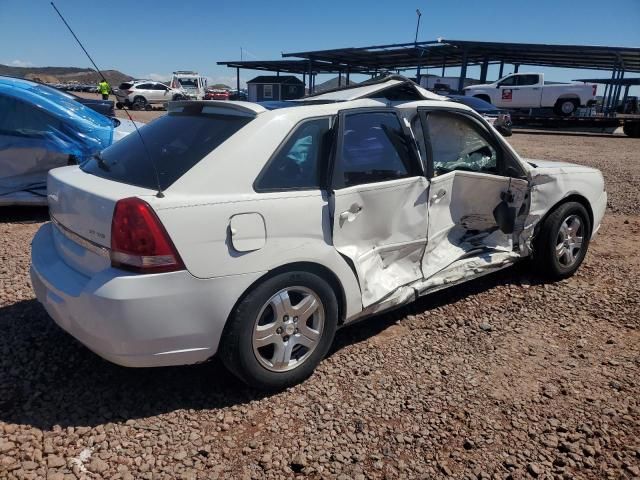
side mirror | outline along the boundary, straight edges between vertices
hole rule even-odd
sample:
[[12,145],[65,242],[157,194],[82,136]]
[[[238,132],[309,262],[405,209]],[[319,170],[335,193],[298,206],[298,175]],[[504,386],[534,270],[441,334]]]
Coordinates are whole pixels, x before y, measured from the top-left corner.
[[498,84],[497,83],[496,88],[500,88],[500,86],[502,85]]

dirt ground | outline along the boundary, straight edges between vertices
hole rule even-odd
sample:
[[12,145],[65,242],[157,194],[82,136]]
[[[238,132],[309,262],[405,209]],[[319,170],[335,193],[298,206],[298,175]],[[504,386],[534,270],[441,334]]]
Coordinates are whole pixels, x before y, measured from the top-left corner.
[[484,479],[555,478],[623,479],[640,477],[640,193],[640,140],[623,137],[517,133],[509,140],[525,157],[569,161],[595,166],[603,170],[609,195],[608,213],[583,265],[574,277],[552,284],[531,273],[527,263],[433,295],[404,309],[340,330],[330,354],[306,383],[274,395],[265,395],[236,383],[216,361],[198,366],[138,370],[121,368],[103,361],[56,327],[34,298],[28,279],[30,238],[47,216],[42,210],[4,210],[0,216],[0,478],[109,478],[114,479],[199,478],[427,478]]

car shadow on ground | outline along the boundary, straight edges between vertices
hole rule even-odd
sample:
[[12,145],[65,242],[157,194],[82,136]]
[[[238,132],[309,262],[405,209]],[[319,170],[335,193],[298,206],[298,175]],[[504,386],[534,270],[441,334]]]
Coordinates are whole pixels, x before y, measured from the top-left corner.
[[[148,417],[180,409],[214,409],[243,404],[270,395],[244,386],[234,379],[215,358],[206,364],[191,366],[142,369],[130,369],[114,365],[95,355],[56,326],[36,300],[26,300],[0,308],[0,421],[28,425],[48,430],[55,426],[88,426]],[[428,322],[429,310],[490,289],[500,285],[521,283],[523,277],[532,284],[543,283],[542,279],[523,271],[523,265],[508,269],[423,298],[410,305],[339,330],[329,356],[349,345],[363,341],[383,331],[409,314],[428,313],[424,321]]]

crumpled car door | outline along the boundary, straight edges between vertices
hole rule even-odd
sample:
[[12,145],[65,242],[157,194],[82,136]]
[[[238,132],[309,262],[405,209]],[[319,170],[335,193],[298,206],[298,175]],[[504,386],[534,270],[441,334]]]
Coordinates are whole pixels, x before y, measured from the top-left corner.
[[428,239],[422,264],[423,276],[427,279],[450,266],[463,257],[488,251],[513,252],[517,245],[521,218],[526,214],[529,187],[527,179],[515,177],[518,172],[510,170],[499,145],[492,142],[490,133],[484,130],[483,125],[461,114],[419,109],[432,175],[430,187],[428,211],[429,218]]
[[424,175],[418,158],[395,112],[390,110],[379,112],[357,110],[352,113],[340,113],[336,156],[335,157],[333,194],[330,198],[333,221],[333,242],[336,249],[349,260],[356,272],[361,287],[363,308],[367,307],[384,299],[402,286],[422,279],[421,262],[426,242],[428,181]]

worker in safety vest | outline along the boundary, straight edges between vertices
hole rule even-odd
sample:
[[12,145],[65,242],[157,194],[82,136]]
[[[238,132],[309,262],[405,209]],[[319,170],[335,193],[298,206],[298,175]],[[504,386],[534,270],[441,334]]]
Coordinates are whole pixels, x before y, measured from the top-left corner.
[[102,99],[105,100],[109,100],[110,86],[104,79],[98,84],[98,92],[102,95]]

